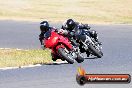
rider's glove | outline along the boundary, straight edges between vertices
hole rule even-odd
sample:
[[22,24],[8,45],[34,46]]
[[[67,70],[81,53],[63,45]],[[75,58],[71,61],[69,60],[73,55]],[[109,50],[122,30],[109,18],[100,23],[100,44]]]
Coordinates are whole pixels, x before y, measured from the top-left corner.
[[59,29],[58,32],[59,34],[66,35],[68,34],[68,31],[63,29]]
[[63,31],[63,29],[59,29],[58,32],[59,34],[63,34],[64,29]]

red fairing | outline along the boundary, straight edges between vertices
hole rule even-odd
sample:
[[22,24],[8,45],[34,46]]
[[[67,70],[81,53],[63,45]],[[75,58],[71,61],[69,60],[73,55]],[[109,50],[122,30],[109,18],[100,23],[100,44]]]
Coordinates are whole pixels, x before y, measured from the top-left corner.
[[59,36],[56,32],[52,31],[51,34],[51,36],[47,39],[44,40],[45,44],[47,48],[51,48],[55,46],[56,45],[59,38]]
[[[63,48],[66,47],[70,49],[71,51],[72,47],[72,46],[68,39],[69,38],[64,37],[61,35],[57,33],[53,30],[54,31],[50,31],[50,37],[48,37],[48,38],[44,40],[44,45],[45,43],[46,48],[48,48],[52,49],[52,52],[56,52],[55,51],[58,50],[58,48],[63,47]],[[55,49],[56,49],[56,50],[55,50]]]
[[[59,35],[60,37],[59,37],[59,42],[62,44],[63,44],[63,45],[60,45],[56,47],[57,50],[58,48],[67,46],[70,50],[72,50],[72,46],[71,43],[69,41],[68,38],[64,37],[62,35]],[[64,45],[65,45],[65,46]]]

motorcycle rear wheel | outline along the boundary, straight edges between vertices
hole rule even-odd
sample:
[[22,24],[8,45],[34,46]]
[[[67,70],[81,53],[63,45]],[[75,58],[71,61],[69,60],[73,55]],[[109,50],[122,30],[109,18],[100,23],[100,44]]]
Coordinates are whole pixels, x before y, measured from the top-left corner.
[[78,55],[76,59],[77,62],[80,63],[84,61],[84,58],[82,56]]

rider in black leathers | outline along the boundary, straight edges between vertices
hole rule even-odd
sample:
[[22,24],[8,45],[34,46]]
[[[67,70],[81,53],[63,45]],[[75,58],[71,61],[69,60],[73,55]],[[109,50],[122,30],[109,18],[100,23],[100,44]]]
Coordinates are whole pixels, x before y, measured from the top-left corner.
[[55,30],[56,31],[58,30],[54,27],[50,27],[48,21],[42,21],[40,24],[40,28],[41,34],[40,32],[39,38],[41,45],[42,50],[44,47],[45,47],[43,42],[44,38],[44,34],[48,31],[51,30]]
[[40,28],[41,34],[40,32],[39,39],[41,44],[41,48],[44,49],[44,45],[43,41],[44,39],[44,35],[47,31],[51,30],[51,27],[49,27],[49,23],[46,21],[42,21],[40,24]]
[[[43,41],[44,39],[44,35],[47,31],[52,30],[58,31],[57,30],[55,27],[50,27],[48,21],[42,21],[40,24],[40,28],[41,34],[40,32],[39,39],[41,44],[41,48],[44,49],[45,49],[45,45]],[[54,60],[55,62],[57,58],[58,60],[59,56],[55,55],[52,53],[51,54],[53,62]]]
[[[96,42],[100,43],[98,40],[97,32],[94,30],[89,30],[91,27],[87,24],[79,24],[77,21],[76,23],[73,19],[69,19],[65,21],[62,26],[60,30],[60,34],[62,32],[63,35],[68,37],[71,41],[73,45],[75,45],[77,44],[73,41],[72,40],[73,37],[74,39],[73,40],[75,39],[76,35],[75,37],[75,34],[74,34],[77,29],[83,29],[89,33],[91,37],[93,37],[94,38]],[[81,52],[83,53],[85,50],[81,47],[82,45],[81,41],[80,43],[79,41],[80,45],[79,47]],[[88,57],[90,53],[88,52],[86,52],[86,53]]]

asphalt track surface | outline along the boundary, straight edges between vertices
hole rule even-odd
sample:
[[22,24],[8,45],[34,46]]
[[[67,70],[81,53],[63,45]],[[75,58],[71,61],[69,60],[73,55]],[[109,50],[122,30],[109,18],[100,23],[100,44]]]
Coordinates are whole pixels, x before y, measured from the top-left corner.
[[[132,75],[132,25],[93,25],[91,24],[92,29],[96,30],[99,34],[99,37],[103,44],[102,46],[103,48],[104,55],[103,57],[99,59],[95,59],[91,58],[87,59],[82,63],[81,64],[75,63],[71,65],[71,64],[50,65],[44,65],[40,67],[29,68],[25,68],[8,70],[0,70],[0,88],[130,88],[132,87],[132,83],[126,84],[87,84],[83,86],[78,85],[76,81],[77,67],[82,66],[86,71],[86,72],[91,74],[94,73],[102,73],[107,74],[111,73],[120,74],[128,74]],[[10,21],[6,20],[8,21],[0,21],[0,47],[3,48],[13,48],[32,49],[36,49],[40,48],[39,39],[38,41],[39,29],[39,23],[21,22]],[[55,24],[51,24],[57,27],[61,27]]]

